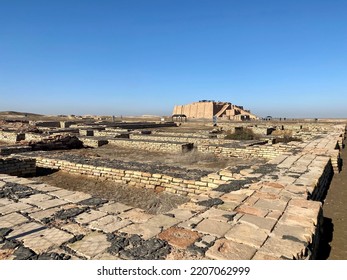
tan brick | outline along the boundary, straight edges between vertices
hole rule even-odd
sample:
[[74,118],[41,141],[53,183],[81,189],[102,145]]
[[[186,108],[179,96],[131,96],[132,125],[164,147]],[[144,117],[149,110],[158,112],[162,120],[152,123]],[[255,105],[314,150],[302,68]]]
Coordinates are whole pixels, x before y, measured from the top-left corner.
[[191,185],[195,184],[195,181],[193,180],[184,180],[183,182],[186,184],[193,184]]
[[221,178],[221,176],[217,174],[209,174],[208,177],[210,179],[216,180],[220,180]]
[[178,183],[184,182],[183,181],[183,179],[177,178],[173,178],[173,182]]
[[227,182],[223,180],[214,180],[213,183],[219,185],[224,184]]
[[265,217],[267,215],[268,211],[264,209],[254,207],[245,205],[242,205],[235,209],[235,211],[243,213],[257,216],[261,217]]
[[195,185],[200,186],[207,187],[207,183],[205,182],[196,181],[195,184]]
[[208,187],[211,188],[216,188],[220,185],[213,183],[208,183]]
[[233,177],[226,176],[222,176],[221,179],[222,180],[226,181],[230,181],[233,180]]
[[194,243],[200,236],[198,233],[187,229],[175,227],[172,227],[168,229],[159,234],[158,238],[165,240],[171,245],[178,248],[182,249],[186,249],[186,248]]
[[236,242],[229,240],[224,239],[220,239],[215,242],[215,244],[206,252],[206,256],[212,259],[221,260],[248,260],[252,258],[256,251],[256,249],[249,246],[248,245],[240,244]]

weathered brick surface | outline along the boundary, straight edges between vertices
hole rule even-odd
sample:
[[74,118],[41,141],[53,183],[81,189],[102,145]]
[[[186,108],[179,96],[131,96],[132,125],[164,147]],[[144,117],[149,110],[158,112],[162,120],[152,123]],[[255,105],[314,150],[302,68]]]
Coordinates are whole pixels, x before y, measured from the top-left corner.
[[[55,168],[96,177],[104,177],[121,182],[154,188],[159,187],[166,191],[191,194],[191,201],[180,206],[176,209],[161,215],[149,215],[142,210],[112,201],[90,209],[80,203],[80,199],[88,197],[87,194],[71,192],[43,184],[37,184],[26,179],[0,174],[0,228],[11,228],[13,232],[2,231],[6,240],[18,240],[38,254],[51,250],[62,250],[70,253],[76,258],[101,259],[136,258],[135,256],[148,256],[144,250],[156,250],[164,258],[171,247],[188,250],[199,254],[202,259],[305,259],[314,258],[316,245],[319,237],[322,208],[320,200],[327,189],[332,176],[340,168],[338,158],[345,132],[344,125],[326,126],[317,124],[307,128],[314,138],[303,132],[298,134],[304,141],[294,143],[256,146],[234,147],[208,145],[209,152],[220,153],[224,156],[240,153],[250,157],[247,151],[252,151],[255,157],[272,158],[266,165],[257,165],[236,169],[228,168],[193,179],[145,170],[115,169],[111,167],[71,162],[66,160],[44,157],[36,157],[38,164],[43,167]],[[65,220],[57,218],[57,214],[64,210],[76,208],[80,210],[79,214]],[[26,157],[18,157],[17,162],[25,161]],[[113,254],[117,249],[123,254]],[[25,186],[24,190],[15,186]],[[136,248],[136,244],[142,244],[140,248]],[[12,186],[13,192],[7,190]],[[28,193],[28,188],[34,191]]]

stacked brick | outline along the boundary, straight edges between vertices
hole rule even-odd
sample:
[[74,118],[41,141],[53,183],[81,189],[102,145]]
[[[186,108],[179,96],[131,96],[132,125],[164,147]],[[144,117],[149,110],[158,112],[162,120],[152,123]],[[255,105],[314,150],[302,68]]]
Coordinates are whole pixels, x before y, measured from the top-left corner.
[[6,157],[4,158],[0,158],[0,173],[1,173],[18,176],[27,176],[36,174],[36,163],[35,159],[23,158],[18,158]]
[[[194,145],[232,145],[239,146],[241,142],[242,141],[233,140],[229,140],[218,138],[210,138],[196,137],[198,136],[193,137],[175,136],[171,135],[167,136],[163,135],[158,136],[152,135],[130,134],[129,137],[130,139],[139,140],[149,141],[166,142],[183,142],[194,143]],[[262,144],[266,143],[263,141],[251,141],[249,142],[253,144],[255,143]]]
[[142,149],[152,151],[178,152],[182,152],[192,150],[193,148],[193,143],[171,142],[146,141],[137,140],[133,140],[123,139],[118,138],[116,139],[109,139],[109,144],[115,145],[121,147]]
[[283,154],[288,154],[292,148],[291,146],[279,144],[272,145],[268,144],[266,145],[252,146],[248,147],[236,148],[208,145],[204,145],[198,146],[198,151],[202,153],[212,154],[218,157],[226,157],[249,158],[260,158],[271,159]]
[[104,139],[93,138],[87,137],[78,137],[78,138],[81,142],[82,140],[83,146],[88,147],[98,148],[99,147],[108,144],[108,140]]
[[111,180],[117,183],[144,188],[153,189],[160,191],[164,191],[175,194],[184,195],[193,195],[200,194],[208,190],[210,190],[222,184],[229,183],[229,179],[222,180],[221,175],[215,174],[211,174],[198,180],[186,179],[179,177],[175,177],[164,174],[137,171],[135,170],[127,170],[97,166],[90,164],[82,164],[69,161],[51,158],[39,157],[35,157],[37,166],[42,168],[57,169],[73,174],[84,175],[89,177],[100,178]]

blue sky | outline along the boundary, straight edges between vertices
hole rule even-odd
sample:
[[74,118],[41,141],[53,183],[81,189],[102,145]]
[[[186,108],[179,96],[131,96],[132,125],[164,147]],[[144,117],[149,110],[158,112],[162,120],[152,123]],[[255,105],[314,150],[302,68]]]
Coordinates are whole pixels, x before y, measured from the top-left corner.
[[231,102],[244,107],[261,116],[271,115],[281,117],[347,117],[347,1],[333,0],[268,1],[258,0],[145,0],[79,0],[70,1],[60,0],[0,0],[0,111],[9,110],[54,114],[140,115],[145,114],[170,115],[175,104],[184,104],[204,99]]

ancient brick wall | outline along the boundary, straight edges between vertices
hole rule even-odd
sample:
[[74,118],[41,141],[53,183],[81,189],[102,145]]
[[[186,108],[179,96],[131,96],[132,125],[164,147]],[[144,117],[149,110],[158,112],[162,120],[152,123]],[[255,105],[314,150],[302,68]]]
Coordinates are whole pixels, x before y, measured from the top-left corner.
[[21,176],[34,175],[36,172],[36,163],[35,159],[27,158],[18,158],[7,157],[3,158],[0,158],[0,173],[2,173],[12,175]]
[[82,141],[84,147],[91,147],[95,148],[108,144],[109,141],[105,139],[100,139],[92,137],[85,137],[81,136],[77,138],[81,141]]
[[[31,133],[25,133],[25,140],[28,141],[41,141],[45,136],[42,135],[43,134]],[[47,134],[46,136],[47,137]]]
[[179,152],[183,152],[191,149],[193,144],[191,143],[168,142],[166,142],[146,141],[134,140],[123,139],[117,138],[119,139],[109,139],[109,144],[116,145],[120,147],[132,148],[136,148],[141,149],[152,151]]
[[126,170],[101,166],[97,166],[90,164],[82,164],[69,161],[56,159],[52,158],[36,157],[36,163],[38,167],[61,170],[73,174],[84,175],[95,178],[103,178],[111,180],[117,183],[126,184],[133,186],[153,189],[157,189],[171,193],[182,195],[194,195],[199,194],[217,187],[221,184],[227,183],[231,180],[223,180],[219,177],[215,179],[215,174],[211,174],[200,179],[201,180],[184,179],[180,177],[175,177],[164,174],[154,173],[132,170]]
[[33,149],[29,146],[7,146],[5,147],[0,147],[0,155],[2,156],[6,156],[11,154],[15,154],[25,152],[31,151]]
[[174,134],[166,136],[164,135],[160,135],[154,134],[153,136],[151,135],[134,134],[130,134],[129,137],[131,139],[148,141],[167,142],[184,142],[193,143],[197,145],[201,145],[201,144],[205,145],[209,144],[216,145],[231,144],[235,144],[239,143],[239,141],[229,140],[218,138],[209,138],[205,137],[205,138],[193,136],[194,137],[185,137],[184,135],[180,136],[175,136]]
[[16,132],[6,131],[0,131],[0,141],[13,144],[17,142],[25,139],[25,134]]
[[292,148],[291,146],[276,144],[272,145],[269,144],[265,145],[255,146],[240,148],[235,148],[219,146],[205,145],[201,145],[197,147],[199,152],[208,154],[212,154],[218,157],[226,157],[249,158],[260,158],[271,159],[283,154],[287,154]]

